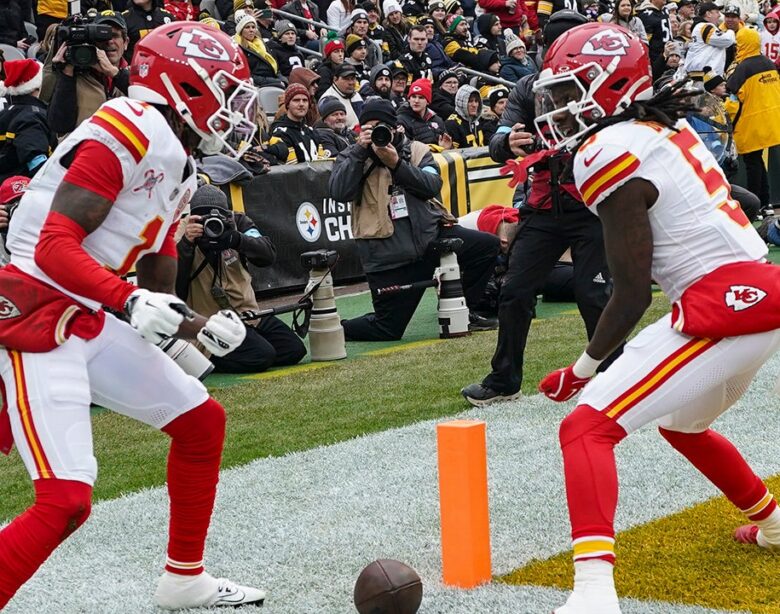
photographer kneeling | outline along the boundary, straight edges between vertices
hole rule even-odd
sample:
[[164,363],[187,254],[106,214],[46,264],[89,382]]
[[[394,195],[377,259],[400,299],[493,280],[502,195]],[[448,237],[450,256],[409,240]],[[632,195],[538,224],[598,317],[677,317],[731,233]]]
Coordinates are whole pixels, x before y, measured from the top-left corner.
[[50,62],[55,73],[44,77],[44,81],[53,77],[55,81],[49,104],[48,118],[51,129],[60,135],[72,132],[80,123],[94,114],[103,103],[110,99],[127,95],[129,83],[129,71],[127,63],[123,57],[128,44],[127,24],[120,14],[107,11],[87,23],[73,23],[60,26],[57,36],[59,47]]
[[[214,186],[204,185],[197,190],[190,203],[191,214],[183,219],[177,233],[178,261],[176,292],[191,308],[207,317],[223,309],[231,309],[239,313],[259,311],[246,262],[259,267],[267,266],[275,262],[276,250],[269,238],[263,237],[249,216],[228,210],[226,194]],[[243,320],[248,330],[244,342],[235,350],[222,357],[210,356],[216,372],[231,373],[254,373],[263,371],[272,366],[297,364],[307,354],[304,344],[286,324],[274,316],[264,316],[259,319]],[[208,356],[200,344],[196,344],[199,350]]]
[[[352,216],[352,233],[357,242],[362,266],[372,293],[374,312],[342,323],[347,340],[380,341],[401,339],[425,289],[414,289],[400,293],[377,296],[375,290],[388,286],[430,280],[440,259],[431,249],[435,239],[457,237],[464,241],[456,252],[461,269],[464,294],[469,307],[477,304],[490,277],[499,247],[499,240],[493,235],[460,227],[452,216],[434,199],[440,192],[443,183],[427,145],[406,138],[402,132],[396,130],[397,115],[392,103],[376,97],[366,102],[360,115],[361,132],[356,143],[340,153],[334,165],[329,184],[330,195],[336,200],[343,202],[353,201]],[[471,330],[491,328],[496,324],[474,314],[470,314]]]

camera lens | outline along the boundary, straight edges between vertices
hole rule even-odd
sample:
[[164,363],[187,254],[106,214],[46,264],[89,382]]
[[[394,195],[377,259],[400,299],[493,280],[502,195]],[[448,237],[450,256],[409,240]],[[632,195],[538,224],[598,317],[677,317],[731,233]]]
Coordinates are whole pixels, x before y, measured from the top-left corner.
[[67,51],[68,55],[67,62],[78,68],[88,67],[96,63],[97,59],[96,48],[91,45],[76,45],[72,46],[69,46]]
[[392,133],[390,128],[383,124],[377,124],[373,129],[371,133],[371,140],[373,144],[379,147],[384,147],[391,143],[392,137]]
[[215,239],[221,236],[225,229],[223,221],[217,217],[208,217],[203,221],[204,235],[209,238]]

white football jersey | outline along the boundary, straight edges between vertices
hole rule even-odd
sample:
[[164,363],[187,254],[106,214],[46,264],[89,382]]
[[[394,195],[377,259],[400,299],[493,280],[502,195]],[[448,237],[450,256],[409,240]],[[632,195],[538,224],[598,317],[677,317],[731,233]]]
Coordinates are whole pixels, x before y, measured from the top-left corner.
[[678,300],[686,288],[706,274],[727,263],[760,260],[766,256],[768,249],[736,202],[730,197],[730,187],[723,173],[711,153],[686,121],[679,120],[676,132],[653,122],[627,121],[607,127],[590,137],[580,148],[575,158],[574,179],[585,203],[593,213],[597,213],[598,205],[619,187],[634,178],[641,178],[653,184],[658,192],[657,201],[648,211],[654,242],[652,276],[672,302]]
[[760,31],[761,49],[762,54],[775,63],[780,57],[780,30],[776,33],[774,35],[765,29]]
[[84,140],[95,140],[105,145],[115,153],[120,163],[123,176],[123,186],[103,223],[83,240],[82,246],[99,264],[121,276],[130,271],[142,256],[159,251],[169,227],[176,222],[197,187],[195,165],[162,115],[150,105],[124,97],[109,100],[89,119],[81,123],[56,149],[54,153],[30,183],[12,219],[9,230],[8,243],[12,263],[25,272],[54,286],[91,308],[100,307],[95,301],[67,292],[40,270],[33,259],[41,229],[50,210],[53,198],[67,171],[60,161]]

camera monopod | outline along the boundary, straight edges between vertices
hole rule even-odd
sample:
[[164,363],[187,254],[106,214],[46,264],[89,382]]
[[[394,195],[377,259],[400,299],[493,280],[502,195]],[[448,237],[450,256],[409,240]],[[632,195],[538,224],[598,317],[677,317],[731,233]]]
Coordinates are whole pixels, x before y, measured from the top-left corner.
[[293,313],[293,329],[299,337],[304,338],[310,333],[310,352],[312,361],[329,361],[347,358],[344,331],[336,308],[332,272],[338,260],[338,253],[333,250],[318,250],[301,254],[301,263],[309,272],[309,280],[303,296],[295,302],[258,311],[246,311],[239,314],[243,321],[253,320],[265,316]]
[[431,248],[434,252],[440,254],[440,265],[435,269],[434,276],[431,280],[389,286],[377,289],[375,293],[379,296],[432,287],[437,288],[438,299],[438,310],[439,338],[447,338],[465,336],[470,334],[469,327],[469,312],[463,292],[458,261],[454,252],[462,246],[462,239],[456,238],[446,238],[437,240],[432,243]]

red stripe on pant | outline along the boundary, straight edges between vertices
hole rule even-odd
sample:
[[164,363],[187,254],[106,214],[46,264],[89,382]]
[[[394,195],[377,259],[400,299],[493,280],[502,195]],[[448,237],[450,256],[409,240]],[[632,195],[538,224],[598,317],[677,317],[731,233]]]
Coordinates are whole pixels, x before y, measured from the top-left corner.
[[[168,558],[185,565],[202,561],[206,537],[209,526],[215,498],[224,439],[226,418],[224,410],[218,402],[210,397],[206,402],[178,417],[162,429],[172,440],[168,461],[167,479],[170,502],[170,517],[168,551]],[[183,569],[166,565],[166,571],[183,575],[197,575],[203,571],[203,565]]]

